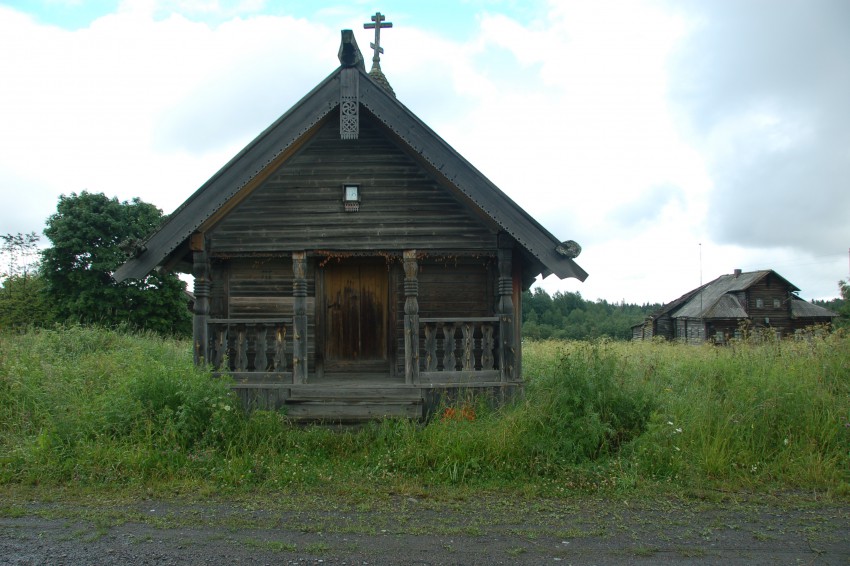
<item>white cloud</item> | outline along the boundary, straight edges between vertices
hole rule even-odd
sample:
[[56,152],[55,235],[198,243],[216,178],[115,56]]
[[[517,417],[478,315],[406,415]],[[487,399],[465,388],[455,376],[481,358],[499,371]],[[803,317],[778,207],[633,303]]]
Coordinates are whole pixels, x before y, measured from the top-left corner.
[[[591,275],[587,282],[546,280],[547,290],[578,290],[587,298],[649,302],[671,300],[699,283],[701,245],[705,280],[736,269],[774,268],[811,296],[835,296],[835,281],[846,274],[848,179],[850,115],[843,111],[850,94],[846,57],[841,57],[840,5],[818,0],[814,14],[797,19],[779,9],[758,26],[762,3],[689,3],[684,8],[659,2],[554,2],[534,4],[531,20],[521,20],[494,4],[484,4],[465,33],[446,33],[437,19],[428,20],[416,5],[402,4],[390,15],[396,27],[382,37],[387,51],[381,63],[400,100],[554,234],[583,244],[579,262]],[[0,59],[0,184],[6,206],[0,214],[1,232],[27,232],[41,227],[61,194],[88,189],[127,199],[137,196],[170,212],[247,143],[335,68],[340,27],[354,28],[368,65],[370,33],[362,29],[363,5],[318,5],[312,18],[271,14],[264,3],[133,0],[74,32],[43,24],[0,5],[0,50],[11,55]],[[784,45],[791,32],[807,39]],[[822,20],[828,31],[813,35]]]

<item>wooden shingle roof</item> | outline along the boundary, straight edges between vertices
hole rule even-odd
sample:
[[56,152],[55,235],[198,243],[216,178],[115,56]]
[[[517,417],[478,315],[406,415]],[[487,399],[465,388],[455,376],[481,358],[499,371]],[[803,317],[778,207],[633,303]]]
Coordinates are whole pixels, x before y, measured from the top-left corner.
[[187,199],[145,243],[114,275],[116,280],[145,277],[152,269],[167,263],[171,255],[184,248],[190,236],[222,210],[229,201],[255,184],[256,180],[282,164],[314,134],[324,119],[340,105],[341,80],[351,81],[354,76],[359,82],[359,105],[379,122],[403,149],[434,174],[449,191],[484,214],[514,239],[534,262],[534,269],[545,275],[553,273],[562,278],[573,277],[583,281],[588,274],[570,258],[556,251],[560,242],[393,96],[384,86],[376,82],[365,71],[362,58],[349,31],[344,29],[340,57],[342,65],[338,68],[251,142]]

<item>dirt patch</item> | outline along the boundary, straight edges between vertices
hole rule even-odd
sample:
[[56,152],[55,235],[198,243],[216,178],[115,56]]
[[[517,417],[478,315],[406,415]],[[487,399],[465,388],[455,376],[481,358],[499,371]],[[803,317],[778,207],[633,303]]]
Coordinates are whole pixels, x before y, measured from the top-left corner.
[[685,500],[673,498],[632,500],[581,497],[555,500],[488,495],[483,497],[445,498],[399,495],[339,499],[330,495],[268,494],[251,499],[139,499],[122,503],[91,497],[51,503],[24,498],[0,504],[0,564],[129,564],[152,565],[189,564],[319,564],[331,565],[500,564],[850,564],[850,505],[791,496],[765,498],[729,496]]

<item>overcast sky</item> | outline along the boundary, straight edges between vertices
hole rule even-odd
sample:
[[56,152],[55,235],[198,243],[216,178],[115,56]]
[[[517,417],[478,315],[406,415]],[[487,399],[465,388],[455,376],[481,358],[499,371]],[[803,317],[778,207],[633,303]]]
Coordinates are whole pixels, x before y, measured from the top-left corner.
[[352,28],[368,62],[371,33],[362,27],[378,9],[395,25],[382,33],[382,68],[400,100],[557,237],[579,241],[584,250],[577,261],[590,275],[585,283],[548,277],[541,285],[548,291],[579,291],[584,298],[635,303],[666,302],[732,269],[774,269],[812,298],[837,297],[837,280],[848,277],[850,221],[850,2],[839,0],[570,1],[566,0],[350,1],[56,0],[0,1],[0,234],[42,230],[60,195],[87,190],[126,200],[138,197],[170,213],[236,153],[338,66],[339,30]]

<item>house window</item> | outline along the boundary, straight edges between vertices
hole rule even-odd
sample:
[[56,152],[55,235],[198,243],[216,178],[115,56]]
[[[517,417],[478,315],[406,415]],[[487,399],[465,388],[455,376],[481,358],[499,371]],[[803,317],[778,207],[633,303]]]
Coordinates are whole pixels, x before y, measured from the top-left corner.
[[763,308],[764,304],[764,302],[762,298],[757,298],[756,301],[756,308]]
[[781,303],[780,299],[776,298],[774,298],[773,301],[773,307],[776,308],[780,308],[781,304]]

